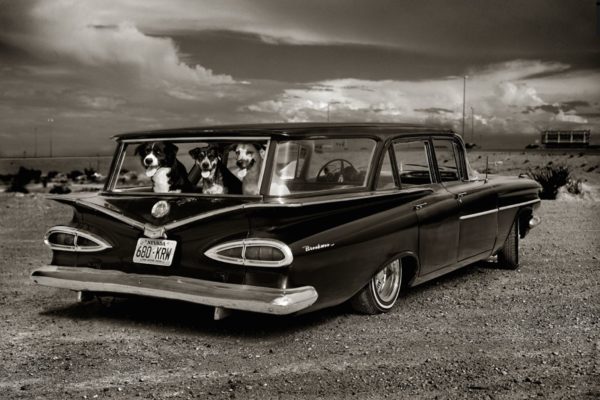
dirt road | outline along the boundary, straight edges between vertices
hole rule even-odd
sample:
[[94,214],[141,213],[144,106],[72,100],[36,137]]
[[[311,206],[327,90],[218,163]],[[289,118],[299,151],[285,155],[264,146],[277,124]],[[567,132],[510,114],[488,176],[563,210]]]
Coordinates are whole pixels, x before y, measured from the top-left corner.
[[522,244],[522,269],[507,272],[485,264],[473,266],[428,284],[408,290],[395,309],[388,314],[370,317],[353,314],[344,306],[294,318],[279,318],[240,313],[215,323],[208,308],[174,302],[151,300],[124,300],[77,304],[72,292],[34,286],[27,277],[34,267],[49,262],[49,252],[40,239],[49,226],[69,220],[69,208],[47,202],[38,196],[15,197],[7,194],[0,196],[0,399],[58,398],[63,399],[194,398],[282,398],[369,398],[474,398],[507,399],[532,397],[586,399],[600,399],[600,204],[543,202],[540,213],[544,221]]

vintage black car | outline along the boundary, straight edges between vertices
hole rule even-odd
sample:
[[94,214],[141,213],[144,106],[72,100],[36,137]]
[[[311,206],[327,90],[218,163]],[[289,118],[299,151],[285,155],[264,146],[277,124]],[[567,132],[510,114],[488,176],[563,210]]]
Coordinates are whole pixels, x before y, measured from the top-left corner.
[[401,290],[422,283],[472,263],[496,256],[499,266],[514,269],[519,266],[519,242],[540,219],[533,212],[540,205],[538,183],[523,177],[483,176],[470,169],[462,139],[450,130],[399,124],[283,124],[204,127],[122,134],[115,137],[117,147],[105,187],[102,192],[50,197],[73,207],[73,218],[67,225],[51,227],[44,240],[52,250],[52,264],[36,269],[31,276],[34,283],[77,291],[81,300],[97,295],[139,295],[186,301],[215,307],[215,318],[222,318],[230,309],[282,315],[307,312],[349,301],[355,310],[366,313],[386,312],[394,306]]

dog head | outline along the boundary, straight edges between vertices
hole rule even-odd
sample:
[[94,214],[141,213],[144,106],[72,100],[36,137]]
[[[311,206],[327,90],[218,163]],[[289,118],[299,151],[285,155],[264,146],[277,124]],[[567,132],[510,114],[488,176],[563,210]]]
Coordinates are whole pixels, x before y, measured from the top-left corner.
[[135,150],[135,154],[139,156],[142,164],[146,170],[146,175],[151,177],[156,173],[159,168],[166,167],[171,167],[175,162],[178,149],[173,143],[158,141],[156,142],[149,142],[140,144]]
[[194,159],[196,164],[199,166],[201,173],[202,179],[214,179],[218,164],[221,160],[219,149],[218,146],[211,145],[201,148],[195,148],[189,151],[190,156]]
[[242,143],[236,145],[234,149],[236,156],[236,163],[237,167],[241,170],[247,170],[251,169],[255,165],[260,165],[260,164],[264,156],[265,151],[263,146],[255,144],[247,143]]

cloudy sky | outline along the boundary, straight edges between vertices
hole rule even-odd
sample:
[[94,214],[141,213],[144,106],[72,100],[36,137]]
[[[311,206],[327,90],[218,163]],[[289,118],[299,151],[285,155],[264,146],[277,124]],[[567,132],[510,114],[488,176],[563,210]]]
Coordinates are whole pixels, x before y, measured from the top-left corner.
[[444,124],[461,131],[463,76],[467,75],[467,120],[470,133],[471,109],[476,132],[498,138],[533,134],[544,128],[563,127],[590,128],[600,136],[600,37],[596,35],[595,0],[212,0],[0,0],[0,155],[33,154],[37,135],[39,155],[48,154],[48,138],[52,134],[55,155],[109,153],[114,146],[108,137],[122,131],[228,123],[299,121],[326,121],[328,107],[331,121],[388,121]]

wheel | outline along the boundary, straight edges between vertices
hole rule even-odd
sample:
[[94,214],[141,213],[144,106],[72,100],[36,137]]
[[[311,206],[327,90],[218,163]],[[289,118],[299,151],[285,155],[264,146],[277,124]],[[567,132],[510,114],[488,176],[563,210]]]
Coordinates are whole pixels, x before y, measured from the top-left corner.
[[386,265],[381,271],[374,276],[366,286],[351,299],[350,304],[355,311],[366,314],[370,314],[385,313],[392,309],[396,301],[400,291],[402,283],[402,267],[399,260],[394,260]]
[[502,248],[498,253],[498,265],[500,268],[516,270],[519,266],[519,223],[516,219]]

